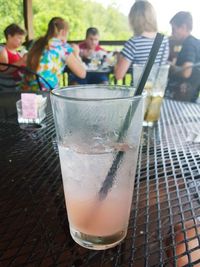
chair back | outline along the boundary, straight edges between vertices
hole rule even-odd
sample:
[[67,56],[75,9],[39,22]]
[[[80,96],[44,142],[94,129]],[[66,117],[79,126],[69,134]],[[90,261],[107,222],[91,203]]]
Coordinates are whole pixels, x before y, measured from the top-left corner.
[[[0,90],[5,90],[16,91],[22,81],[23,77],[23,75],[32,75],[34,76],[38,86],[39,90],[42,91],[42,84],[46,84],[44,85],[50,90],[54,89],[52,87],[45,78],[40,75],[36,72],[25,66],[18,66],[13,64],[3,63],[0,62],[0,66],[6,67],[2,69],[0,69]],[[12,72],[16,72],[14,71],[20,72],[22,76],[21,80],[17,79],[16,78],[13,74],[12,76]]]

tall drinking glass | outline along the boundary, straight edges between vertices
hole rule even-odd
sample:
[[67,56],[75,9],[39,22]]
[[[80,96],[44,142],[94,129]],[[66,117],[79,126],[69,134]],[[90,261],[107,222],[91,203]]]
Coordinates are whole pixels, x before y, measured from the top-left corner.
[[[158,120],[160,116],[160,112],[163,99],[165,91],[167,85],[169,66],[168,64],[164,65],[158,65],[154,64],[148,77],[148,79],[145,85],[145,90],[147,94],[145,108],[145,112],[143,126],[153,126]],[[133,64],[133,83],[134,87],[137,87],[138,82],[143,72],[144,66],[144,65]]]
[[[138,150],[142,128],[144,96],[133,97],[133,89],[121,86],[112,86],[88,85],[86,86],[70,87],[62,89],[56,89],[52,91],[51,98],[57,137],[65,198],[70,230],[72,238],[79,244],[84,247],[97,250],[110,248],[118,244],[126,236],[130,213],[134,185],[135,173],[137,162]],[[114,161],[119,153],[121,155],[119,164],[114,173],[113,181],[103,198],[99,196],[101,189],[107,187],[109,183],[104,183]],[[119,142],[119,136],[123,127],[125,118],[130,107],[134,110],[132,117],[129,121],[130,125]]]

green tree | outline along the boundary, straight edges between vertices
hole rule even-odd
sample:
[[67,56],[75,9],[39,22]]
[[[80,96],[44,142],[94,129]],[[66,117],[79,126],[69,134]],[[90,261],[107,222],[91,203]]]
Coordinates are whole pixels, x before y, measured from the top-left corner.
[[[101,36],[101,40],[119,40],[128,39],[131,34],[128,28],[127,18],[117,10],[114,5],[107,8],[103,7],[101,4],[88,0],[61,0],[57,1],[53,0],[47,0],[43,1],[39,0],[33,0],[33,13],[34,17],[33,22],[35,38],[37,38],[45,33],[47,28],[47,25],[50,19],[55,16],[60,16],[64,18],[69,22],[70,30],[68,40],[80,40],[85,38],[85,32],[88,27],[96,27],[100,30]],[[1,18],[0,25],[1,30],[0,33],[0,42],[4,41],[3,31],[7,25],[14,22],[23,27],[23,4],[22,0],[18,0],[6,1],[0,0],[0,14]]]
[[1,16],[0,25],[0,30],[1,28],[0,35],[0,42],[4,42],[5,40],[3,32],[6,27],[10,24],[12,23],[16,23],[20,25],[22,27],[24,27],[23,20],[23,4],[22,0],[7,1],[1,0],[0,1],[0,18]]

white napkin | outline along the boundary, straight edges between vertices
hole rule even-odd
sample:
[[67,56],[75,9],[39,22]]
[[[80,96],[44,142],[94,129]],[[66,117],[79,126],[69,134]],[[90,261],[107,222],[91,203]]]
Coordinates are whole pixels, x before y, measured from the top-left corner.
[[200,127],[196,126],[198,125],[192,124],[190,128],[188,124],[186,130],[187,134],[186,137],[186,141],[196,143],[200,143]]

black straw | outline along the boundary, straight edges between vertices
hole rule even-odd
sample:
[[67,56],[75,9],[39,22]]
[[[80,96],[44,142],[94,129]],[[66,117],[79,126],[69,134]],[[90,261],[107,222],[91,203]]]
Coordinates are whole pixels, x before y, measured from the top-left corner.
[[[145,85],[152,67],[162,42],[164,35],[157,33],[146,64],[136,89],[134,96],[138,96],[142,94]],[[125,152],[123,151],[119,151],[116,155],[111,167],[107,174],[106,178],[105,178],[99,191],[99,199],[101,200],[105,199],[108,193],[108,192],[112,187],[117,171],[117,170]],[[133,101],[129,108],[125,118],[124,123],[120,131],[119,136],[117,141],[119,142],[122,140],[126,133],[129,127],[134,114],[137,108],[139,102],[136,102],[133,106]]]

